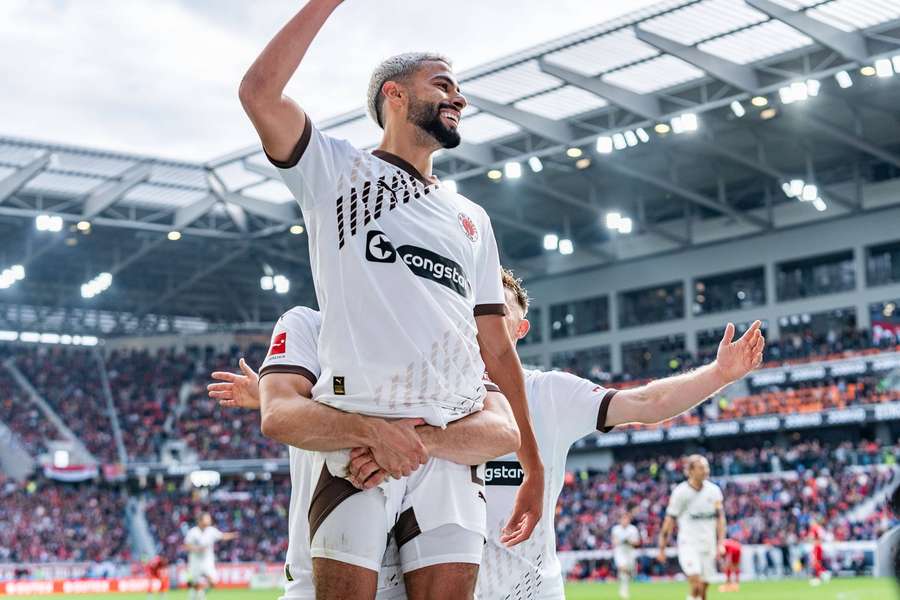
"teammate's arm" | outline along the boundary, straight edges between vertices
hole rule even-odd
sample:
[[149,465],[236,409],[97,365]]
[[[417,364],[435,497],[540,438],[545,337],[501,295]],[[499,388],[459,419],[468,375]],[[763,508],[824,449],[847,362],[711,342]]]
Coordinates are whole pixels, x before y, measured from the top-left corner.
[[660,563],[666,563],[666,558],[665,551],[668,545],[671,534],[674,528],[675,522],[674,518],[668,514],[664,520],[659,536],[659,540],[658,544],[659,548],[657,559]]
[[525,473],[517,494],[514,509],[500,542],[510,546],[529,539],[543,512],[544,470],[539,454],[525,392],[524,378],[520,362],[501,315],[489,314],[476,317],[477,336],[485,366],[493,381],[497,384],[507,397],[519,430],[521,443],[517,455]]
[[717,551],[719,556],[725,556],[725,547],[724,543],[726,534],[726,520],[724,507],[721,502],[717,502],[716,506],[717,516]]
[[269,156],[276,160],[287,161],[306,127],[306,115],[299,105],[283,93],[288,82],[295,72],[313,40],[330,15],[343,0],[310,0],[272,39],[243,77],[239,90],[239,98],[247,114],[253,123]]
[[716,361],[687,373],[658,380],[636,388],[619,391],[609,407],[606,424],[610,426],[636,422],[648,424],[657,423],[686,412],[725,386],[743,377],[761,364],[765,341],[760,331],[761,321],[755,321],[739,340],[733,341],[735,329],[732,323],[728,324],[719,346]]

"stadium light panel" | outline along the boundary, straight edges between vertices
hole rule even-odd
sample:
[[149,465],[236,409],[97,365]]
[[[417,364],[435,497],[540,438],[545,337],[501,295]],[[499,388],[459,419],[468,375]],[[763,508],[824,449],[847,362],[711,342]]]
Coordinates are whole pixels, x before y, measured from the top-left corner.
[[571,158],[578,158],[582,156],[583,152],[581,148],[577,147],[571,147],[566,150],[566,155]]
[[876,70],[873,66],[867,65],[860,68],[860,72],[863,76],[870,77],[876,75]]
[[77,223],[76,227],[78,231],[86,232],[91,230],[92,224],[88,221],[82,220]]
[[875,65],[876,75],[881,78],[885,78],[890,77],[894,74],[893,66],[892,65],[891,60],[885,58],[876,60]]
[[0,330],[0,341],[17,341],[19,336],[18,332],[4,330]]
[[63,222],[62,217],[43,214],[37,216],[35,220],[35,226],[38,231],[59,232],[63,229]]
[[606,214],[605,223],[606,227],[610,229],[617,229],[622,219],[621,213],[617,212],[610,212]]
[[528,159],[528,164],[533,173],[538,173],[543,170],[543,166],[542,162],[540,158],[536,156],[533,156]]
[[674,118],[670,121],[672,130],[676,134],[681,134],[684,130],[681,118],[680,116]]
[[40,340],[40,334],[36,332],[20,332],[19,337],[20,341],[30,343],[38,343]]
[[14,265],[0,272],[0,289],[8,289],[17,282],[25,278],[25,268],[21,265]]
[[795,197],[795,194],[794,194],[790,183],[786,182],[781,186],[784,193],[786,197],[791,198]]
[[734,115],[739,118],[745,116],[746,110],[743,106],[740,101],[735,100],[731,102],[730,107]]
[[561,239],[559,242],[559,250],[560,254],[565,255],[571,255],[574,251],[574,245],[571,239]]
[[696,113],[684,113],[681,117],[683,127],[685,131],[696,131],[698,128],[698,119]]
[[521,177],[522,173],[522,167],[520,163],[513,161],[511,161],[504,164],[504,175],[509,179],[516,179]]
[[487,177],[492,180],[496,181],[502,178],[502,174],[503,175],[501,171],[497,169],[492,169],[487,172]]
[[179,231],[170,231],[167,235],[168,240],[173,241],[177,241],[181,239],[182,235]]
[[290,227],[290,233],[294,235],[299,235],[303,233],[305,228],[301,225],[295,224]]
[[670,126],[665,123],[659,123],[654,126],[654,131],[660,135],[664,135],[670,132],[671,130]]
[[795,100],[793,88],[789,86],[785,86],[780,88],[779,89],[779,97],[782,103],[787,105],[793,103]]
[[277,294],[285,294],[289,292],[290,288],[290,282],[285,276],[281,275],[275,275],[273,278],[274,289]]
[[543,248],[548,251],[557,250],[559,245],[559,239],[558,235],[551,233],[545,235],[543,239]]
[[763,96],[756,96],[751,99],[751,104],[756,107],[760,108],[768,105],[768,99]]
[[639,143],[636,134],[632,130],[628,130],[624,132],[624,136],[627,146],[631,147],[635,146]]
[[900,55],[896,55],[891,58],[894,71],[896,73],[900,74]]
[[806,92],[809,97],[814,97],[818,95],[821,85],[819,81],[815,79],[808,79],[805,84]]
[[615,133],[612,137],[613,145],[616,150],[621,150],[627,147],[627,144],[624,135],[621,133]]
[[823,212],[827,210],[827,206],[822,198],[817,198],[813,201],[813,205],[816,210],[820,212]]
[[591,159],[587,157],[582,158],[577,160],[575,165],[580,171],[589,167],[591,163]]
[[815,200],[818,196],[818,190],[816,185],[808,184],[803,187],[802,191],[801,200],[806,201],[811,201]]
[[790,87],[793,93],[794,99],[797,101],[803,101],[807,100],[809,96],[806,83],[804,82],[793,82]]
[[790,182],[790,186],[791,192],[793,197],[799,197],[802,193],[805,183],[802,179],[792,179]]
[[642,128],[637,128],[635,131],[637,136],[642,143],[647,143],[650,141],[650,137],[648,133]]
[[88,282],[82,285],[80,289],[82,297],[88,299],[95,297],[108,289],[111,285],[113,277],[111,273],[103,272],[98,275]]
[[623,217],[620,221],[618,227],[618,231],[623,234],[630,234],[633,229],[633,224],[632,219],[627,217]]
[[846,71],[841,71],[836,73],[834,77],[840,88],[845,89],[849,88],[853,86],[853,81],[851,75]]
[[609,154],[613,152],[613,139],[609,136],[601,136],[597,138],[596,148],[597,152],[603,154]]
[[265,291],[271,291],[274,287],[274,282],[272,276],[267,275],[260,278],[260,285],[261,289]]

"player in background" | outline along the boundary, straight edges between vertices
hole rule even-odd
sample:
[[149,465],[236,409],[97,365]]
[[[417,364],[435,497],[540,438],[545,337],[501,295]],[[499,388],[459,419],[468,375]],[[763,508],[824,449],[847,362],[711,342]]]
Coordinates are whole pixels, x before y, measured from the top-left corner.
[[723,505],[723,495],[719,487],[708,480],[710,469],[707,459],[699,454],[687,456],[685,470],[686,480],[676,486],[671,495],[659,539],[658,562],[666,563],[665,551],[676,521],[678,527],[677,544],[678,560],[682,570],[688,578],[690,590],[687,600],[705,600],[709,583],[716,574],[716,555],[723,556],[725,552],[724,544],[726,523]]
[[[481,380],[486,369],[508,399],[520,433],[519,457],[526,475],[504,535],[509,545],[527,540],[542,515],[544,478],[524,391],[523,371],[503,323],[504,306],[497,244],[486,211],[443,184],[432,174],[432,154],[461,143],[458,125],[466,104],[448,59],[432,53],[402,54],[383,61],[373,72],[368,91],[368,113],[385,133],[378,148],[370,153],[320,132],[299,105],[283,94],[286,86],[340,0],[311,0],[275,35],[243,77],[238,94],[269,158],[300,205],[307,228],[312,269],[322,321],[318,352],[322,373],[313,390],[313,400],[356,414],[403,419],[394,425],[410,438],[410,451],[402,456],[376,455],[377,463],[397,480],[352,494],[342,492],[349,453],[320,453],[322,488],[337,499],[310,514],[311,542],[317,595],[320,600],[367,600],[374,596],[388,530],[400,514],[408,512],[418,544],[435,550],[410,562],[402,557],[408,590],[414,598],[458,600],[472,597],[485,533],[485,502],[474,493],[469,469],[429,455],[414,430],[418,418],[440,427],[481,409],[486,392]],[[267,404],[295,401],[303,378],[299,373],[277,372],[261,379],[260,390],[265,430]]]
[[188,584],[190,588],[189,595],[189,600],[204,600],[207,588],[213,587],[218,580],[215,564],[215,552],[214,547],[216,542],[233,540],[239,536],[237,532],[223,532],[214,526],[211,515],[207,513],[202,513],[196,525],[190,529],[185,537],[184,547],[188,552]]
[[145,565],[145,571],[147,576],[150,580],[150,585],[147,596],[148,600],[154,596],[153,588],[157,581],[160,588],[156,591],[161,598],[166,598],[169,587],[168,564],[165,558],[159,555],[155,555]]
[[611,529],[611,537],[613,545],[613,555],[619,581],[619,597],[623,600],[628,600],[630,596],[629,583],[636,570],[636,549],[640,544],[640,534],[636,526],[632,524],[631,511],[625,510],[620,517],[619,522]]
[[[576,440],[598,430],[607,431],[613,426],[628,423],[655,423],[676,416],[701,402],[723,386],[744,376],[761,362],[764,341],[757,321],[740,340],[733,340],[734,326],[728,324],[715,362],[688,373],[656,381],[641,387],[620,391],[608,390],[582,378],[563,372],[526,371],[529,407],[533,414],[542,460],[547,469],[544,515],[534,536],[526,542],[511,548],[503,543],[502,523],[513,510],[516,490],[522,474],[513,454],[488,463],[484,469],[490,533],[478,579],[478,598],[515,597],[516,590],[529,589],[530,599],[561,600],[564,596],[562,572],[556,553],[554,519],[557,500],[563,486],[566,458],[570,447]],[[219,400],[222,405],[253,408],[259,405],[255,383],[257,375],[242,362],[243,375],[215,373],[213,378],[223,382],[210,385],[210,396]],[[504,272],[507,312],[505,319],[512,339],[519,340],[528,333],[527,310],[529,297],[520,282],[509,272]],[[360,487],[377,485],[386,475],[364,450],[357,450],[351,464],[352,478]],[[314,361],[317,332],[302,336],[311,347],[306,353]],[[318,313],[298,306],[282,318],[302,312],[308,318]],[[295,320],[289,335],[312,328]],[[382,580],[390,580],[396,572],[382,568]]]
[[823,526],[815,519],[811,519],[806,536],[810,543],[810,553],[809,562],[811,578],[810,585],[817,586],[830,581],[830,572],[825,568],[824,561],[824,554],[823,541],[827,538],[827,533]]
[[739,588],[741,568],[741,554],[742,548],[740,542],[729,538],[724,541],[724,548],[725,552],[724,559],[724,569],[726,577],[726,583],[719,587],[719,592],[739,592]]

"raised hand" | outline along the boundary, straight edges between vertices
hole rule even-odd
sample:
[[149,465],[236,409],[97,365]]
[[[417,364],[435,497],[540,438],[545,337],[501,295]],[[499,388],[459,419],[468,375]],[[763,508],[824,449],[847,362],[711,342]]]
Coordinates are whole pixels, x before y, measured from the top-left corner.
[[765,346],[765,339],[760,331],[761,323],[758,319],[751,326],[737,341],[733,341],[735,330],[734,323],[728,323],[718,349],[716,361],[717,368],[724,379],[728,382],[733,382],[743,377],[756,368],[762,363],[763,353]]
[[241,358],[239,362],[240,374],[218,371],[212,373],[210,377],[223,383],[212,383],[207,386],[209,397],[218,400],[220,405],[224,407],[235,407],[253,409],[259,409],[260,405],[259,395],[258,374]]

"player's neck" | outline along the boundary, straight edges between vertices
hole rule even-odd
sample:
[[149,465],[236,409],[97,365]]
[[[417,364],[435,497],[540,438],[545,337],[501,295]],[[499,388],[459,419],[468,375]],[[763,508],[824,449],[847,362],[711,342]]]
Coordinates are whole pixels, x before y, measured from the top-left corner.
[[414,131],[408,128],[398,131],[394,128],[387,128],[378,149],[399,157],[411,165],[427,180],[432,179],[432,156],[435,151],[434,143],[424,143]]
[[696,482],[694,481],[689,479],[688,482],[691,487],[696,490],[699,491],[703,488],[703,480],[698,481],[700,482]]

